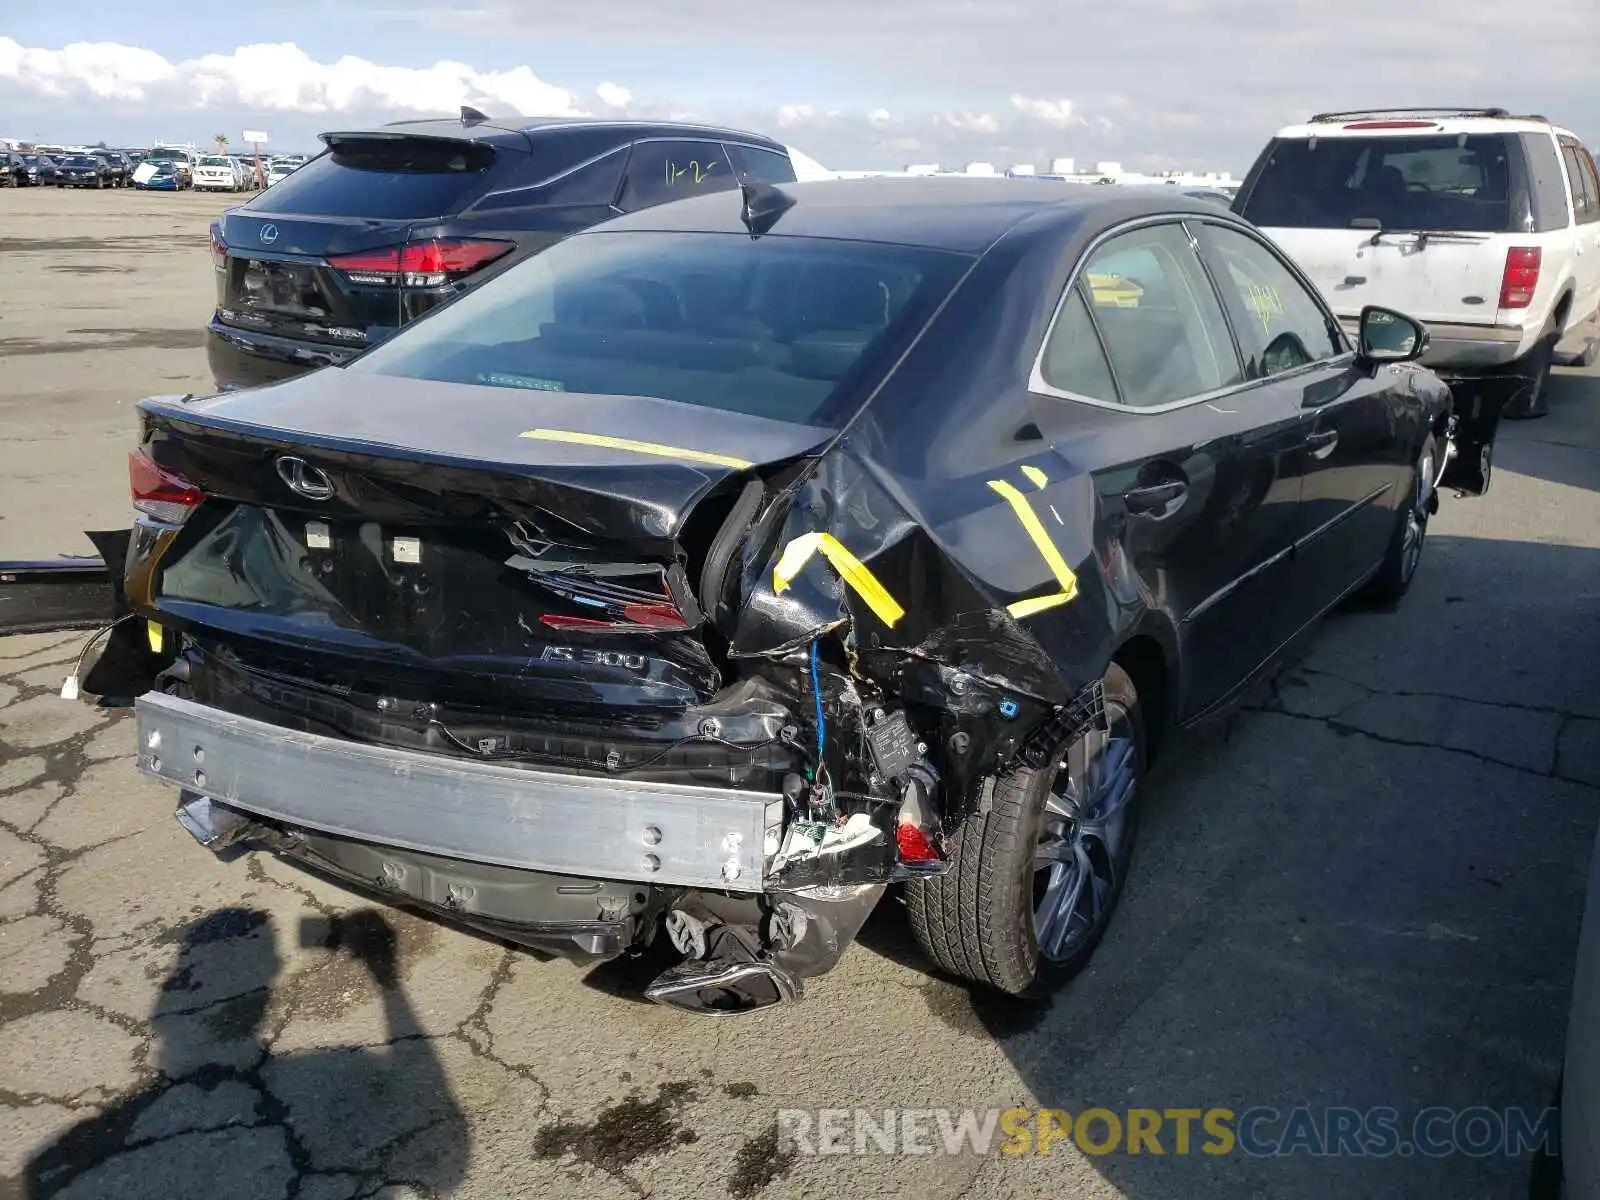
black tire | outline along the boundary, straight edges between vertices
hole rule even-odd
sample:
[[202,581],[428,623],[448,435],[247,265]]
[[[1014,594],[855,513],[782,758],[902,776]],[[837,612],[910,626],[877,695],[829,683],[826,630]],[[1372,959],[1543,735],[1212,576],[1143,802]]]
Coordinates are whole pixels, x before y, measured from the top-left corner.
[[[1131,739],[1132,794],[1123,810],[1124,820],[1116,852],[1108,858],[1112,879],[1084,936],[1074,941],[1068,954],[1053,959],[1041,953],[1035,925],[1035,854],[1045,827],[1046,803],[1059,775],[1055,768],[1015,768],[996,779],[989,813],[972,813],[954,832],[949,844],[950,867],[945,875],[908,883],[906,900],[913,934],[927,956],[940,970],[1015,996],[1047,997],[1083,969],[1106,931],[1126,881],[1138,828],[1140,790],[1146,759],[1145,728],[1132,680],[1114,663],[1103,678],[1109,722]],[[1083,753],[1084,737],[1058,751],[1063,763]]]
[[1503,419],[1520,420],[1534,419],[1549,415],[1547,394],[1557,337],[1547,331],[1536,347],[1508,372],[1513,390],[1504,407],[1502,414]]
[[[1439,473],[1431,440],[1430,446],[1414,469],[1408,498],[1396,512],[1395,525],[1378,572],[1362,590],[1361,598],[1371,604],[1387,606],[1399,604],[1415,579],[1425,545],[1428,521],[1434,504],[1433,478]],[[1414,547],[1409,535],[1415,533]]]

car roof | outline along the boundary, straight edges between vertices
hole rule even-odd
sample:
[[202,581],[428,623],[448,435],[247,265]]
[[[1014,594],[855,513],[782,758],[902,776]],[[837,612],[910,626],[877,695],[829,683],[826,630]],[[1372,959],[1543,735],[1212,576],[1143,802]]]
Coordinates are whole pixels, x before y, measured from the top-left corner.
[[614,130],[623,141],[646,137],[692,136],[744,142],[782,151],[783,145],[769,137],[746,130],[687,122],[579,117],[549,117],[511,123],[491,119],[470,123],[457,119],[420,119],[391,122],[368,130],[335,130],[323,135],[356,136],[363,132],[378,133],[404,132],[426,137],[452,139],[522,147],[542,136]]
[[1576,136],[1539,115],[1517,115],[1503,109],[1464,109],[1393,109],[1320,114],[1309,121],[1286,126],[1277,132],[1278,139],[1303,140],[1315,137],[1382,137],[1473,135],[1504,133],[1537,133]]
[[[972,254],[980,253],[1026,221],[1033,230],[1074,227],[1089,219],[1109,225],[1140,216],[1172,212],[1214,216],[1220,211],[1215,202],[1175,194],[1178,189],[1130,189],[1049,181],[956,177],[879,177],[782,184],[779,189],[797,202],[777,220],[768,236],[832,238],[926,247]],[[594,231],[746,232],[740,218],[742,203],[739,193],[723,191],[648,208],[595,225]]]

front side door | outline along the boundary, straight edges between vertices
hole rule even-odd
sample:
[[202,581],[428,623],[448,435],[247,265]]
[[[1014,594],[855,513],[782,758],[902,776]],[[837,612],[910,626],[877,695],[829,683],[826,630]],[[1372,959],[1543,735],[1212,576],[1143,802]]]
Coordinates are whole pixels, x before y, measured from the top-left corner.
[[1360,583],[1383,556],[1394,527],[1397,508],[1406,496],[1422,435],[1415,419],[1421,404],[1413,399],[1413,366],[1379,366],[1374,374],[1360,367],[1335,318],[1315,292],[1266,240],[1238,226],[1204,223],[1202,248],[1266,384],[1300,414],[1301,440],[1290,467],[1301,479],[1293,588],[1286,599],[1295,632]]
[[1298,481],[1283,468],[1300,441],[1300,413],[1275,388],[1259,386],[1239,354],[1222,302],[1201,264],[1190,229],[1174,219],[1140,225],[1114,235],[1091,251],[1061,305],[1035,371],[1034,391],[1099,410],[1079,415],[1058,449],[1067,457],[1092,463],[1108,551],[1122,559],[1113,575],[1130,575],[1131,596],[1167,613],[1178,633],[1182,656],[1179,714],[1186,719],[1222,700],[1270,656],[1280,640],[1279,599],[1289,588],[1291,549],[1297,526]]

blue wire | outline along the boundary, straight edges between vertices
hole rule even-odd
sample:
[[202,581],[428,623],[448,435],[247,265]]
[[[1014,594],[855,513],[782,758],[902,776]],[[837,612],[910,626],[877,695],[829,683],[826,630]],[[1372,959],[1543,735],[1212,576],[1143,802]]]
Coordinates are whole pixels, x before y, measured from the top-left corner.
[[820,684],[818,647],[815,639],[810,646],[810,666],[815,705],[817,725],[817,748],[820,766],[825,746],[826,732],[823,701]]

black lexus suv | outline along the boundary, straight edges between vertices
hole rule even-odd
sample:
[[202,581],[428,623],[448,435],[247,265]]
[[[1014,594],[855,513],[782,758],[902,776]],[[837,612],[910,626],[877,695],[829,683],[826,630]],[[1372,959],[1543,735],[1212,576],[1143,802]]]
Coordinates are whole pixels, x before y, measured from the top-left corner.
[[459,119],[397,122],[371,130],[322,134],[325,151],[244,205],[227,210],[210,228],[218,298],[206,339],[212,371],[219,389],[259,385],[346,360],[457,294],[572,233],[617,214],[692,195],[735,189],[743,182],[792,183],[797,174],[787,146],[750,132],[681,123],[572,118],[509,126],[466,108]]

